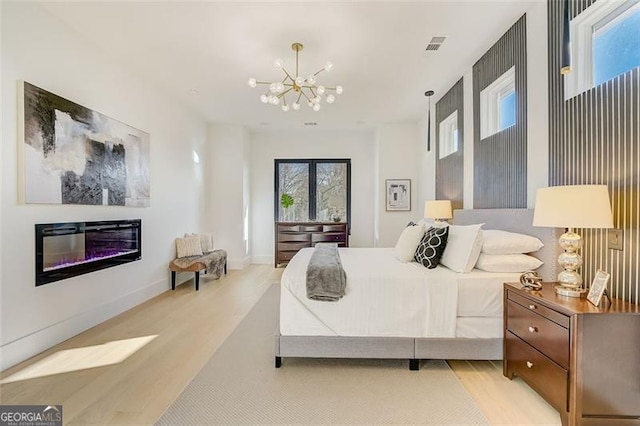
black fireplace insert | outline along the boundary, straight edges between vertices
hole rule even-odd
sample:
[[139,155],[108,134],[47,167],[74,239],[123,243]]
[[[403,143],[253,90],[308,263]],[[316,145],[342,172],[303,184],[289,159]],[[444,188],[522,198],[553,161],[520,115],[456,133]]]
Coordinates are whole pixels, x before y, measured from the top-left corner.
[[35,224],[36,250],[35,268],[36,276],[36,286],[42,285],[72,277],[138,260],[142,258],[141,243],[141,219],[127,220],[41,224]]

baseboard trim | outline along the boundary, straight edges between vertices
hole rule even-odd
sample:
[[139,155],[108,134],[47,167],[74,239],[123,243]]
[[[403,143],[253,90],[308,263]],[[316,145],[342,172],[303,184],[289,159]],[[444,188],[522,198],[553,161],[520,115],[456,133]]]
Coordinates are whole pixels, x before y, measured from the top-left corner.
[[48,349],[57,344],[79,334],[140,304],[170,289],[168,277],[157,281],[148,286],[115,300],[89,310],[51,325],[8,343],[0,347],[0,371],[3,371]]
[[248,256],[241,259],[229,259],[227,262],[228,269],[237,270],[241,270],[247,267],[251,264],[251,258]]

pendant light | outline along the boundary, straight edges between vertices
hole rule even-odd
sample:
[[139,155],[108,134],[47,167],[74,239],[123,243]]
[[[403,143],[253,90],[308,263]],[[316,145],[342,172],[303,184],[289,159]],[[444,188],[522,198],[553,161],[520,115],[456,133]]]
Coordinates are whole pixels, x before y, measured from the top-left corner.
[[562,31],[561,62],[561,74],[568,74],[571,70],[571,57],[570,34],[569,7],[569,0],[563,0],[563,18],[562,23],[563,27]]
[[429,101],[428,106],[427,127],[427,152],[431,151],[430,134],[431,136],[431,111],[430,113],[431,107],[431,96],[435,94],[433,90],[429,90],[425,92],[425,96],[428,97]]

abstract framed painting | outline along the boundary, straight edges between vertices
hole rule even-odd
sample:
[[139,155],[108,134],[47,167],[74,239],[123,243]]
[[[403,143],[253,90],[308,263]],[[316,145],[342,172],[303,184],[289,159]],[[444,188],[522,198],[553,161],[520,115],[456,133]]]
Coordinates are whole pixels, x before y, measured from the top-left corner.
[[386,211],[411,211],[411,179],[388,179],[386,182]]
[[26,82],[21,82],[19,94],[22,116],[18,121],[23,138],[20,138],[23,173],[21,199],[26,203],[46,204],[101,205],[148,207],[150,203],[150,138],[149,134]]

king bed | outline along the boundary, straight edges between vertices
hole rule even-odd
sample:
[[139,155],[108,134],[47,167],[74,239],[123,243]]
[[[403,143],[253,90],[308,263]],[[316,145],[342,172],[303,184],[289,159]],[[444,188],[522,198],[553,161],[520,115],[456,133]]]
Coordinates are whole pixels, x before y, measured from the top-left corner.
[[[504,282],[517,281],[521,273],[505,272],[488,272],[474,269],[467,273],[459,273],[441,265],[429,270],[417,262],[402,262],[397,259],[392,248],[339,248],[340,258],[347,277],[346,295],[336,302],[316,301],[306,297],[306,270],[314,249],[305,249],[296,254],[283,273],[281,282],[280,327],[276,334],[275,363],[279,368],[284,357],[343,358],[373,358],[408,359],[412,370],[418,369],[420,359],[476,359],[493,360],[502,359],[502,290]],[[546,281],[555,277],[556,231],[548,228],[533,228],[532,223],[533,211],[524,209],[484,209],[480,210],[458,210],[454,212],[453,225],[483,224],[482,230],[497,229],[537,237],[545,246],[531,254],[544,263],[537,271]]]

